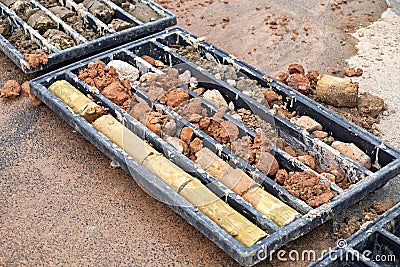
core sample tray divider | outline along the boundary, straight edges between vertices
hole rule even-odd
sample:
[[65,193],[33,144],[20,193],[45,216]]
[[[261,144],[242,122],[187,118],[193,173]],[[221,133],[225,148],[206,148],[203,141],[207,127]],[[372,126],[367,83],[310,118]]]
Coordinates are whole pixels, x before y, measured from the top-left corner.
[[[202,233],[243,266],[251,266],[267,258],[268,254],[323,224],[338,212],[352,205],[383,185],[400,173],[400,151],[352,123],[258,70],[196,36],[180,28],[172,28],[81,61],[37,78],[31,81],[31,91],[57,114],[112,160],[118,162],[123,169],[132,174],[133,179],[150,193],[155,195]],[[284,188],[272,179],[249,164],[175,112],[159,102],[152,103],[165,113],[173,117],[180,128],[189,127],[193,129],[196,136],[200,138],[205,146],[235,167],[241,169],[260,183],[267,192],[281,200],[300,214],[295,220],[280,227],[200,168],[157,135],[98,92],[93,91],[90,86],[77,78],[78,73],[92,62],[101,61],[106,64],[112,60],[122,60],[138,68],[143,73],[160,71],[141,59],[142,55],[147,55],[171,67],[178,69],[181,74],[187,70],[199,80],[199,86],[220,91],[228,103],[232,102],[235,106],[250,109],[263,120],[274,124],[278,135],[286,139],[287,143],[295,148],[300,148],[312,155],[323,166],[334,164],[340,167],[353,184],[349,189],[343,189],[332,182],[331,187],[336,196],[327,203],[314,208],[292,195]],[[83,93],[92,97],[97,104],[106,108],[108,112],[134,133],[150,144],[175,164],[198,179],[214,193],[269,235],[249,248],[244,246],[138,163],[130,158],[119,148],[47,89],[57,80],[66,80]],[[213,75],[189,60],[173,51],[170,46],[192,46],[205,57],[220,63],[235,66],[238,75],[255,80],[262,86],[270,88],[281,96],[289,111],[295,111],[300,115],[307,115],[319,122],[327,132],[340,141],[353,143],[371,157],[374,166],[368,169],[355,162],[271,110]],[[273,146],[274,154],[280,165],[290,171],[313,171],[305,165],[295,160],[288,154],[277,147]],[[237,125],[242,135],[255,136],[255,132],[233,118],[228,114],[224,114],[224,119],[229,120]],[[201,98],[203,106],[212,114],[218,111],[216,107],[183,85],[179,86],[188,91],[191,98]],[[146,101],[151,102],[146,93],[138,86],[132,84],[132,91]],[[324,177],[319,176],[323,182],[328,183]]]
[[40,0],[30,0],[29,2],[32,8],[36,8],[42,11],[52,19],[57,24],[57,29],[65,33],[69,36],[76,42],[75,46],[62,50],[56,47],[25,21],[9,8],[0,2],[0,17],[8,20],[11,26],[11,30],[20,29],[41,48],[48,51],[48,64],[40,64],[36,67],[29,67],[22,53],[9,42],[4,36],[0,34],[0,50],[6,54],[19,68],[26,73],[38,73],[43,70],[63,66],[83,58],[116,46],[123,44],[165,29],[176,24],[176,16],[152,1],[144,0],[126,1],[133,3],[141,3],[146,4],[159,14],[161,17],[153,21],[143,22],[138,19],[110,0],[103,0],[97,1],[105,6],[113,10],[114,14],[113,18],[123,20],[131,24],[132,26],[119,32],[112,28],[93,14],[81,8],[72,0],[58,0],[61,6],[81,15],[90,29],[97,33],[101,33],[105,36],[92,40],[88,40],[71,27],[68,23],[58,17],[47,8],[43,6]]
[[323,258],[309,265],[309,267],[359,266],[373,267],[386,266],[391,267],[396,266],[400,266],[400,204],[398,204],[380,216],[374,221],[354,234],[345,241],[342,240],[338,246],[332,249],[331,253],[326,253]]

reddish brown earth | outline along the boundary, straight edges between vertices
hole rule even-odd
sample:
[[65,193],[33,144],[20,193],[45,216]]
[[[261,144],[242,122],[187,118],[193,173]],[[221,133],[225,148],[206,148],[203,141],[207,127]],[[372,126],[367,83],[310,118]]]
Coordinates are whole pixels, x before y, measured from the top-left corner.
[[293,173],[293,172],[288,173],[284,170],[279,170],[276,176],[275,180],[291,193],[293,195],[301,199],[305,202],[312,207],[317,207],[327,202],[335,196],[335,194],[330,188],[330,183],[325,184],[321,182],[320,178],[316,175],[310,172],[297,172]]
[[21,88],[20,84],[15,80],[8,80],[1,89],[0,92],[0,97],[4,99],[13,98],[15,98],[19,96],[22,89]]

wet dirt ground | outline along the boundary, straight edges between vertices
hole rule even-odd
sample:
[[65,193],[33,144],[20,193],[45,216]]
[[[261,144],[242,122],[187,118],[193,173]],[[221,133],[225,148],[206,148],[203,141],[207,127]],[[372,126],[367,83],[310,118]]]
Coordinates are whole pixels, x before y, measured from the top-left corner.
[[[34,107],[25,96],[5,102],[0,101],[0,258],[0,265],[12,266],[37,265],[122,265],[145,266],[173,265],[180,266],[238,266],[226,254],[166,206],[147,195],[123,170],[110,168],[110,160],[76,132],[45,106]],[[285,70],[290,63],[297,62],[308,68],[328,72],[334,67],[345,69],[347,59],[356,54],[355,39],[345,34],[347,29],[351,34],[361,23],[363,27],[378,19],[386,8],[385,1],[350,1],[332,9],[333,1],[301,1],[297,6],[288,1],[206,1],[173,1],[157,0],[176,14],[180,25],[198,35],[207,37],[209,41],[269,73]],[[323,250],[336,245],[337,237],[333,235],[335,224],[328,223],[289,244],[284,250]],[[349,215],[361,214],[372,202],[391,198],[395,204],[399,200],[398,191],[400,183],[398,178],[337,217],[339,222]],[[16,79],[21,83],[33,77],[22,74],[5,55],[0,53],[0,86],[10,79]],[[280,262],[275,259],[258,266],[305,266],[308,262]],[[364,88],[372,82],[363,78]],[[348,20],[347,13],[352,13],[353,22]]]

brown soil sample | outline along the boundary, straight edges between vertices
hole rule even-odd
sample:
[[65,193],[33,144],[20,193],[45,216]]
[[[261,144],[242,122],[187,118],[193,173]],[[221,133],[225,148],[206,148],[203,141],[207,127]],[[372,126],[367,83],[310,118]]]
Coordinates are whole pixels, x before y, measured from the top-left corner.
[[202,107],[202,102],[200,98],[193,98],[183,103],[177,107],[176,106],[175,111],[187,120],[191,120],[194,117],[204,117],[208,116],[207,111],[206,109]]
[[67,8],[60,6],[57,0],[52,1],[39,1],[42,2],[49,2],[45,6],[49,8],[49,10],[65,22],[81,35],[89,40],[93,40],[101,37],[105,35],[99,32],[95,32],[85,21],[82,16],[74,12]]
[[24,59],[26,60],[27,64],[27,68],[35,68],[41,64],[47,64],[48,62],[48,55],[43,53],[40,54],[36,53],[24,53]]
[[34,106],[38,106],[42,103],[36,96],[31,93],[30,88],[30,84],[28,80],[21,85],[22,90],[22,94],[27,95]]
[[147,104],[141,103],[137,103],[133,105],[129,111],[128,111],[130,115],[147,127],[150,130],[159,136],[167,137],[169,136],[167,130],[165,130],[165,125],[169,124],[169,120],[174,120],[168,116],[156,111],[153,111]]
[[343,117],[359,126],[376,135],[379,135],[379,133],[374,125],[380,122],[380,117],[376,118],[374,118],[363,113],[359,111],[357,107],[353,108],[337,108],[333,106],[329,105],[325,106]]
[[98,1],[90,0],[83,0],[82,4],[87,10],[99,19],[103,21],[104,23],[108,24],[111,22],[115,12],[110,8]]
[[11,26],[8,20],[6,19],[4,19],[0,17],[0,35],[4,35],[2,36],[7,37],[10,35],[11,31]]
[[235,141],[232,144],[231,148],[232,152],[243,159],[247,162],[251,161],[250,160],[250,157],[252,153],[251,148],[253,141],[251,137],[246,135],[245,137],[239,138]]
[[377,96],[375,96],[367,92],[366,93],[362,93],[359,97],[357,105],[358,111],[364,115],[367,116],[377,119],[378,118],[380,113],[384,110],[386,110],[386,107],[383,99]]
[[268,103],[269,107],[273,107],[275,105],[279,105],[277,106],[283,105],[282,96],[273,91],[265,91],[267,90],[263,91],[264,96]]
[[306,77],[307,77],[310,83],[312,89],[316,89],[317,84],[319,75],[320,75],[318,71],[314,70],[309,70],[307,73]]
[[21,91],[21,87],[17,81],[15,80],[8,80],[4,85],[0,92],[0,98],[3,99],[15,98],[19,96]]
[[290,172],[289,174],[284,170],[279,170],[275,178],[278,183],[284,186],[284,187],[289,193],[298,198],[306,202],[311,207],[315,208],[321,205],[330,201],[336,194],[330,189],[330,183],[324,184],[317,175],[311,172]]
[[75,46],[76,44],[75,40],[67,34],[63,32],[56,29],[49,29],[43,34],[43,38],[44,37],[58,49],[60,50],[64,50],[71,47]]
[[114,0],[113,2],[118,4],[127,12],[142,22],[146,23],[152,21],[158,20],[159,19],[163,17],[159,14],[153,9],[148,5],[144,3],[139,3],[133,4],[128,1],[123,1],[125,2],[120,4],[118,3],[122,1],[116,1]]
[[32,40],[29,37],[25,36],[24,32],[20,29],[15,29],[12,33],[8,39],[12,45],[18,49],[21,53],[31,53],[37,50],[41,48]]
[[129,80],[120,80],[119,76],[114,67],[106,67],[104,63],[100,61],[88,64],[88,67],[80,71],[77,77],[82,80],[88,84],[97,88],[103,95],[122,108],[125,109],[127,108],[132,98],[131,86]]
[[339,166],[332,166],[327,172],[333,175],[334,175],[334,180],[333,182],[342,189],[345,190],[349,188],[352,184],[349,180],[349,179],[341,169]]
[[130,23],[126,21],[119,19],[113,19],[111,23],[107,26],[109,26],[111,30],[112,29],[118,32],[132,27],[133,25]]
[[47,8],[50,8],[55,7],[61,5],[58,2],[58,0],[40,0],[37,2],[39,2],[44,6]]
[[44,11],[38,10],[30,16],[27,22],[29,25],[43,35],[47,30],[52,29],[57,29],[57,25],[56,22],[51,19]]
[[337,234],[339,238],[345,239],[349,237],[361,228],[365,224],[373,221],[380,215],[391,208],[393,204],[391,199],[386,199],[386,200],[373,203],[370,207],[365,208],[360,217],[358,216],[352,215],[346,218],[343,222],[339,224],[339,230]]
[[39,9],[33,9],[30,3],[30,1],[24,0],[19,0],[15,1],[4,1],[8,3],[5,3],[6,5],[9,4],[8,7],[12,10],[23,20],[27,22],[29,18],[32,14],[38,10]]
[[[238,115],[240,116],[243,124],[254,131],[257,131],[257,129],[261,129],[267,136],[271,141],[278,145],[284,143],[284,139],[278,137],[278,135],[276,131],[273,126],[269,123],[263,120],[249,110],[243,109],[244,108],[237,110]],[[272,116],[271,119],[271,123],[273,123],[274,122]]]

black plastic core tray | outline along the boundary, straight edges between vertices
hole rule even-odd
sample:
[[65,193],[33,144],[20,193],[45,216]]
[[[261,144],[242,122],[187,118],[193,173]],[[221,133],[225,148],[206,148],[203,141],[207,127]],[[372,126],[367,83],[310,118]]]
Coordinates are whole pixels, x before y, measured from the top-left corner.
[[338,246],[333,249],[328,253],[325,254],[323,258],[309,265],[309,267],[323,267],[327,266],[331,267],[338,266],[366,266],[373,267],[384,266],[391,267],[400,266],[400,204],[397,205],[380,216],[366,227],[358,231],[346,240],[341,240]]
[[[55,112],[105,154],[132,174],[132,177],[148,191],[164,201],[174,210],[243,266],[251,266],[267,258],[270,252],[277,249],[321,225],[340,211],[352,205],[383,185],[400,173],[400,152],[367,132],[275,80],[271,77],[266,80],[264,74],[195,36],[179,28],[174,28],[137,41],[90,58],[40,77],[31,81],[31,91]],[[315,208],[310,207],[303,201],[295,197],[271,178],[254,168],[214,139],[198,129],[178,114],[159,102],[152,103],[144,91],[132,83],[132,92],[172,117],[180,129],[189,126],[208,148],[235,167],[242,169],[263,186],[266,191],[277,197],[300,213],[301,217],[284,226],[280,227],[264,216],[240,197],[228,189],[182,154],[131,116],[77,77],[78,73],[92,62],[101,61],[106,64],[112,60],[122,60],[138,68],[142,74],[149,72],[161,72],[139,57],[147,55],[161,61],[168,66],[178,69],[181,74],[188,69],[204,88],[219,90],[228,103],[232,102],[235,106],[249,109],[263,120],[274,125],[279,135],[286,139],[287,143],[295,148],[300,148],[314,156],[321,166],[338,165],[353,182],[353,186],[345,190],[332,183],[331,188],[337,195],[327,203]],[[93,99],[138,136],[147,141],[174,163],[200,180],[212,191],[236,210],[270,235],[251,247],[246,248],[153,175],[125,154],[47,89],[56,80],[66,80],[86,95],[90,95]],[[374,167],[368,170],[280,116],[241,92],[217,78],[187,59],[173,52],[168,45],[192,45],[206,57],[214,59],[223,64],[232,64],[237,67],[238,74],[258,81],[260,85],[271,88],[283,97],[289,109],[297,111],[300,115],[308,115],[316,120],[337,140],[354,143],[373,159]],[[282,167],[290,171],[310,171],[312,170],[274,145],[274,156]],[[224,118],[236,124],[242,134],[255,135],[253,131],[225,113]],[[203,106],[212,114],[216,112],[216,107],[202,99]],[[191,98],[202,98],[181,84],[180,87],[188,91]],[[326,184],[327,180],[320,176],[321,180]]]
[[84,23],[95,32],[104,34],[104,36],[93,40],[89,40],[85,38],[73,29],[69,24],[58,17],[48,9],[43,6],[40,1],[30,0],[31,6],[45,12],[57,25],[57,29],[65,33],[69,36],[76,42],[75,46],[62,50],[58,49],[50,43],[36,30],[30,26],[10,9],[0,2],[0,14],[3,19],[7,19],[11,26],[11,32],[15,29],[21,29],[27,37],[31,39],[42,49],[48,51],[48,64],[41,64],[35,68],[29,68],[23,54],[8,41],[4,36],[0,35],[0,49],[21,69],[26,73],[33,73],[53,67],[62,67],[77,60],[96,53],[137,39],[165,29],[176,24],[176,16],[152,1],[144,0],[126,1],[133,3],[145,3],[161,16],[159,19],[145,23],[134,17],[109,0],[100,0],[99,2],[111,9],[115,12],[114,18],[123,20],[132,24],[132,27],[118,32],[111,28],[101,20],[92,14],[78,6],[73,0],[58,0],[61,6],[81,15],[84,19]]

